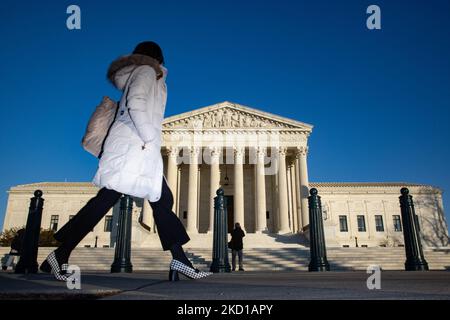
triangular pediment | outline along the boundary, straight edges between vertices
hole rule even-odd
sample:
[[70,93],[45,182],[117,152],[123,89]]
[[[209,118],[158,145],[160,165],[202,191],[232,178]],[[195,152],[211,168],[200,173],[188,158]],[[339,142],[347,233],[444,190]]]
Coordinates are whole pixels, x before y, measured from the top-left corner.
[[166,118],[163,123],[163,130],[180,129],[185,129],[189,130],[196,129],[204,130],[225,129],[280,129],[297,130],[310,132],[313,126],[308,124],[276,115],[252,108],[227,101],[224,102],[183,113]]

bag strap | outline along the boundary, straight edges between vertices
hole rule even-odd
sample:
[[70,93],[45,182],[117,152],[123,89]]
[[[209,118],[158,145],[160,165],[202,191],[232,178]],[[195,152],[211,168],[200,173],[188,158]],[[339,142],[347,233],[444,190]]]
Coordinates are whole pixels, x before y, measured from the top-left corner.
[[119,109],[119,103],[116,104],[116,109],[114,115],[113,120],[109,126],[106,134],[104,139],[102,143],[100,152],[98,156],[98,159],[100,159],[104,151],[104,147],[105,143],[113,125],[114,124],[117,117],[117,116]]
[[136,71],[139,66],[136,66],[131,72],[129,76],[126,81],[125,86],[125,90],[127,91],[124,91],[120,101],[119,104],[119,110],[120,108],[122,103],[122,99],[125,99],[125,107],[127,104],[127,98],[129,91],[129,82],[130,82],[132,77]]
[[125,86],[125,87],[127,91],[126,93],[124,92],[120,100],[117,104],[113,120],[110,125],[108,129],[102,144],[100,154],[98,155],[98,159],[100,159],[102,155],[104,150],[104,146],[110,131],[117,118],[117,114],[119,113],[119,109],[121,108],[122,99],[128,95],[129,85],[130,80],[134,73],[137,68],[137,67],[133,69],[126,81]]
[[[128,79],[127,78],[126,87],[126,93],[124,90],[124,93],[122,97],[120,102],[122,102],[122,99],[126,99],[125,104],[129,117],[135,128],[137,131],[137,127],[130,113],[130,110],[128,106],[127,108],[128,103],[127,99],[129,91],[129,82],[132,76],[136,70],[139,66],[132,71]],[[120,109],[120,105],[119,108],[117,109]],[[155,71],[156,73],[156,70]]]

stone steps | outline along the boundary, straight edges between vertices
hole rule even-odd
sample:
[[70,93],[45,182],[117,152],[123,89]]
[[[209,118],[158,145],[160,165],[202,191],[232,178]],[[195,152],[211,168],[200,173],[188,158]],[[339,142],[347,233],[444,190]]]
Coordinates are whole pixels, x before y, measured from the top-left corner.
[[[405,253],[403,248],[329,248],[326,253],[332,270],[365,270],[370,265],[378,265],[384,270],[404,270]],[[302,247],[297,248],[266,249],[262,248],[244,249],[244,268],[249,271],[286,270],[307,270],[309,262],[309,249]],[[114,248],[78,248],[73,252],[70,263],[78,265],[83,270],[94,270],[109,271],[114,255]],[[167,270],[171,259],[170,253],[161,251],[160,249],[138,248],[132,250],[131,259],[134,271]],[[450,270],[450,249],[439,250],[425,249],[424,254],[431,270]],[[208,269],[212,254],[211,249],[199,248],[189,248],[186,253],[195,266],[201,269]],[[37,262],[41,263],[53,248],[40,248]],[[9,248],[0,248],[0,257],[9,252]]]

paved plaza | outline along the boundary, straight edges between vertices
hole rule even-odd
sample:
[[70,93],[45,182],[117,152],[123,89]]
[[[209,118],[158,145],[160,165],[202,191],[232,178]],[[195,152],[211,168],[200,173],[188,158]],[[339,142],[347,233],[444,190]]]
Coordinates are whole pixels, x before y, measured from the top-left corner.
[[0,272],[0,299],[34,299],[57,300],[66,299],[151,300],[266,300],[341,299],[425,299],[450,300],[450,271],[411,272],[399,271],[381,271],[381,289],[368,290],[367,285],[367,278],[371,275],[364,272],[332,272],[320,273],[298,272],[240,272],[215,274],[208,278],[194,281],[180,276],[180,281],[173,283],[167,281],[167,274],[162,272],[122,274],[100,273],[82,273],[80,290],[69,290],[64,282],[56,282],[49,274],[19,275],[8,272]]

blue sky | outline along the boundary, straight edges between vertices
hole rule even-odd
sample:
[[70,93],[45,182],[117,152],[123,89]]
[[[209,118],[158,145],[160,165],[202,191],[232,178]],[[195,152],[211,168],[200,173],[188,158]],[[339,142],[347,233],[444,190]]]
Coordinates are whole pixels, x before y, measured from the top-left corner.
[[[314,130],[310,138],[309,173],[311,181],[402,181],[431,184],[444,189],[444,208],[450,208],[450,199],[446,191],[450,189],[449,157],[450,115],[450,2],[445,0],[421,1],[285,1],[255,1],[251,0],[199,1],[23,1],[1,0],[0,5],[0,106],[3,120],[0,129],[0,221],[6,208],[7,190],[13,185],[44,181],[91,181],[96,169],[97,161],[80,147],[80,142],[88,117],[103,95],[119,98],[119,94],[105,79],[106,68],[115,57],[130,52],[139,41],[154,40],[162,46],[167,60],[169,93],[166,116],[227,100],[313,124]],[[375,3],[381,7],[382,30],[371,31],[366,28],[366,7]],[[66,27],[66,9],[72,3],[81,7],[81,30],[70,31]]]

